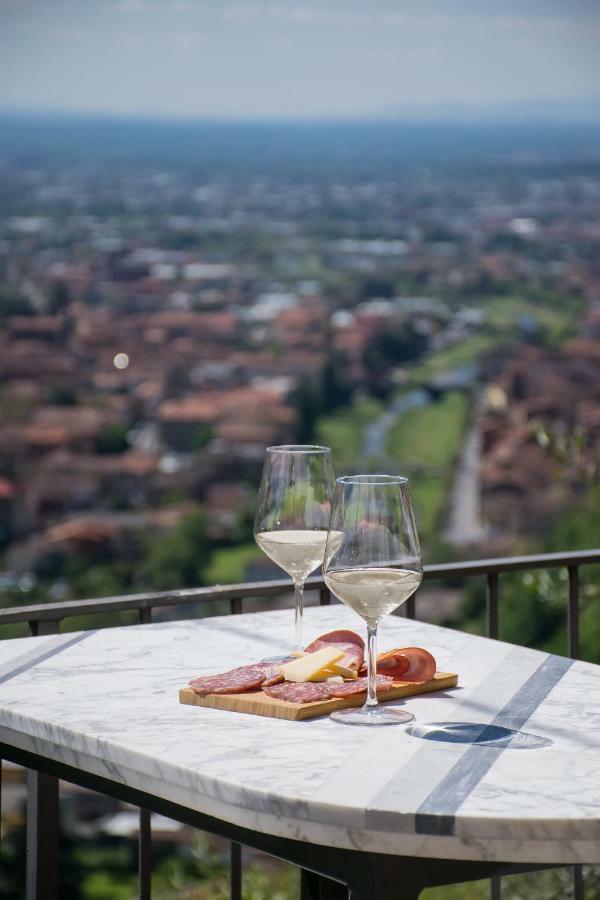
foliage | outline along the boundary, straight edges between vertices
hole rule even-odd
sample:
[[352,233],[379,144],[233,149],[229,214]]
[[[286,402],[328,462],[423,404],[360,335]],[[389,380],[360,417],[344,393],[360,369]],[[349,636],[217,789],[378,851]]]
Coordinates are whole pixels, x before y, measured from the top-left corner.
[[64,385],[52,387],[49,393],[48,402],[53,405],[64,406],[73,406],[77,404],[77,396],[74,388]]
[[164,590],[201,585],[205,579],[205,568],[210,557],[210,545],[207,535],[206,520],[203,512],[198,508],[184,516],[177,526],[170,532],[158,534],[148,540],[143,568],[143,578],[145,586],[151,589]]
[[7,287],[5,288],[0,288],[0,320],[12,316],[32,316],[36,312],[30,300],[26,297],[18,293],[14,293]]
[[365,348],[363,355],[363,362],[370,381],[380,379],[390,367],[404,364],[415,361],[423,356],[427,349],[428,341],[427,337],[415,330],[411,324],[403,323],[385,329],[376,335]]
[[351,392],[349,383],[343,376],[343,360],[336,354],[330,354],[323,368],[316,379],[303,379],[291,396],[291,402],[297,413],[298,423],[297,440],[302,443],[310,443],[313,439],[318,418],[350,403],[351,399]]
[[456,392],[449,392],[433,403],[403,412],[390,430],[386,444],[386,452],[411,479],[411,488],[416,517],[421,540],[427,545],[429,563],[433,561],[432,552],[448,488],[448,483],[454,463],[459,453],[466,424],[471,399],[467,395]]
[[388,454],[407,468],[446,467],[452,463],[458,451],[465,427],[470,401],[467,395],[457,392],[448,392],[436,401],[426,405],[408,410],[401,415],[389,431],[386,447]]
[[[567,572],[563,569],[544,569],[504,575],[501,580],[499,618],[501,639],[563,655],[567,652],[566,613],[568,590]],[[546,552],[592,548],[598,545],[600,538],[597,515],[600,487],[596,486],[589,489],[576,506],[565,511],[557,517],[542,548]],[[581,568],[580,620],[581,658],[600,664],[600,589],[599,566],[586,566]],[[484,632],[484,612],[485,598],[483,584],[469,586],[461,620],[452,622],[453,626],[480,633]]]
[[247,566],[251,563],[264,557],[256,544],[252,542],[238,546],[218,548],[214,552],[204,574],[205,581],[209,584],[225,584],[245,581]]
[[197,428],[194,434],[192,448],[195,451],[200,451],[213,439],[214,433],[210,425],[202,425]]
[[50,314],[55,314],[64,310],[71,303],[71,297],[68,285],[64,282],[59,281],[52,285],[47,300],[47,309]]
[[114,424],[106,427],[97,437],[95,441],[95,449],[98,454],[118,454],[127,450],[129,446],[128,437],[127,439],[128,430],[126,426],[118,424]]
[[317,420],[314,433],[316,441],[330,447],[337,471],[342,471],[346,468],[355,466],[361,460],[365,428],[381,414],[382,410],[381,404],[371,397],[360,397],[349,407],[321,417]]

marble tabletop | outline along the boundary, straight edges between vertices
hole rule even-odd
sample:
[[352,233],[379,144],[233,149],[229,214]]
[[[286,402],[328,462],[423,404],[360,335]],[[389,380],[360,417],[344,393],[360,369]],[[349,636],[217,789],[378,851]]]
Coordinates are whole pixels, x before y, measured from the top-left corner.
[[[380,649],[420,644],[434,653],[440,670],[459,672],[458,689],[414,698],[404,703],[416,716],[417,725],[354,729],[324,718],[297,723],[178,704],[178,691],[192,676],[219,671],[281,651],[291,636],[291,612],[283,611],[115,628],[65,635],[0,641],[0,740],[248,828],[285,837],[337,847],[425,857],[541,863],[600,862],[600,667],[397,617],[386,618],[380,629]],[[485,743],[460,743],[423,739],[427,723],[457,722],[479,735],[486,724],[525,732],[508,743],[494,740],[494,728],[484,733]],[[338,604],[306,610],[305,642],[332,628],[360,626],[358,618]]]

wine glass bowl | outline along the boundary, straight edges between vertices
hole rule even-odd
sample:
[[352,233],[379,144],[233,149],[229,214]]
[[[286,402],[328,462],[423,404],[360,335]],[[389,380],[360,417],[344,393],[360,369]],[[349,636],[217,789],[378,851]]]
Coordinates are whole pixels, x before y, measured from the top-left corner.
[[294,649],[302,650],[302,615],[304,583],[309,574],[322,565],[327,537],[334,487],[334,478],[330,448],[317,445],[281,445],[267,448],[254,527],[255,540],[264,553],[293,578],[295,592],[295,634]]
[[368,636],[367,663],[369,684],[365,706],[358,710],[343,710],[332,714],[333,720],[347,724],[362,724],[377,725],[406,723],[414,718],[409,712],[393,708],[383,708],[378,705],[376,693],[376,639],[378,623],[383,616],[390,614],[413,594],[422,581],[422,567],[419,543],[407,478],[403,476],[377,475],[343,476],[337,479],[323,569],[325,582],[333,594],[362,617],[366,623]]

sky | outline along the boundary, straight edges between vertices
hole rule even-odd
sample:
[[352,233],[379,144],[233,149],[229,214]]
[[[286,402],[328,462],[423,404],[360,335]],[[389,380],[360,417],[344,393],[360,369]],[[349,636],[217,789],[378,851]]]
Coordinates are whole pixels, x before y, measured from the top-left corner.
[[592,106],[600,113],[600,0],[269,0],[0,0],[0,110],[15,111],[108,114],[149,117],[263,119],[410,116],[420,118],[458,117],[516,109],[522,114],[587,115]]

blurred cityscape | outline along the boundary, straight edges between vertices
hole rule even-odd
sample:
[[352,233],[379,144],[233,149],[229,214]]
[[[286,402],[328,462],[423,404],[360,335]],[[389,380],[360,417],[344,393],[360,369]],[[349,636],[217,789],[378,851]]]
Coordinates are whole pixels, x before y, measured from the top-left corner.
[[[78,131],[73,122],[51,128],[71,149],[44,152],[30,141],[29,127],[8,121],[9,147],[0,166],[0,400],[0,501],[4,599],[63,598],[250,578],[272,571],[252,542],[253,499],[266,445],[297,441],[330,443],[338,472],[379,468],[411,475],[426,561],[540,548],[558,518],[579,507],[597,479],[600,454],[600,159],[580,145],[561,158],[551,145],[544,151],[513,151],[468,159],[473,138],[465,134],[464,154],[423,166],[397,152],[398,128],[363,133],[361,152],[343,152],[345,132],[280,126],[215,126],[200,158],[189,148],[177,157],[147,143],[159,126],[138,126],[127,154],[118,145],[128,126],[113,125],[91,154],[69,138]],[[277,166],[261,166],[260,140],[281,144]],[[207,142],[189,126],[172,137]],[[168,555],[177,542],[179,563]]]
[[[0,601],[3,606],[282,576],[258,551],[251,536],[255,497],[266,445],[310,441],[332,446],[337,474],[360,470],[403,472],[411,476],[425,563],[540,550],[566,550],[597,546],[600,448],[600,159],[597,128],[362,125],[174,125],[4,117],[0,168]],[[563,652],[562,582],[542,573],[507,580],[503,593],[502,637]],[[423,615],[477,630],[482,624],[482,586],[466,592],[452,583],[423,595]],[[75,833],[131,836],[136,827],[124,810],[91,809],[76,795]],[[599,662],[598,584],[582,588],[582,648],[585,657]],[[215,853],[204,848],[189,870],[199,877],[218,871]],[[157,823],[168,845],[193,841],[189,834]],[[80,896],[119,897],[118,878]],[[23,791],[17,788],[7,810],[17,810]],[[276,896],[272,885],[252,897]]]

